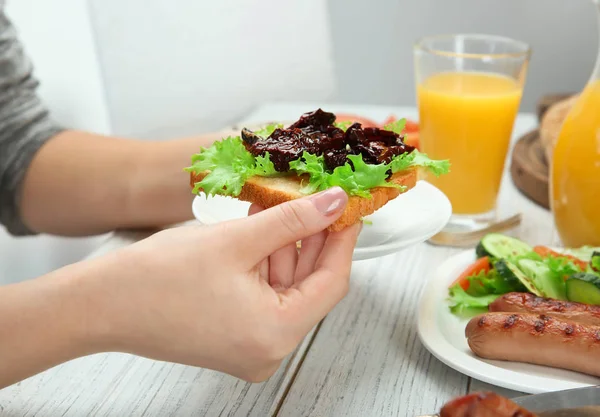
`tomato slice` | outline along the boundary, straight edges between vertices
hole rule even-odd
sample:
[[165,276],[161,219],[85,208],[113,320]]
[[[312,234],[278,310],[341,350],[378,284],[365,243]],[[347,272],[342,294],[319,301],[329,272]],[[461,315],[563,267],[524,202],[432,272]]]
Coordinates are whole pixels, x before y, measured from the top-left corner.
[[459,284],[463,290],[467,291],[471,283],[467,278],[471,276],[475,275],[483,271],[488,272],[491,270],[491,265],[488,257],[486,256],[476,260],[474,263],[470,264],[452,284],[452,286]]
[[382,127],[388,124],[393,123],[398,120],[397,119],[394,115],[393,115],[391,115],[387,117],[381,124]]
[[413,133],[407,133],[404,139],[404,143],[408,145],[412,146],[419,150],[419,144],[420,146],[419,139],[419,135],[418,131]]
[[418,132],[419,130],[419,125],[417,122],[413,121],[407,119],[406,122],[405,128],[405,132],[409,133],[412,132]]

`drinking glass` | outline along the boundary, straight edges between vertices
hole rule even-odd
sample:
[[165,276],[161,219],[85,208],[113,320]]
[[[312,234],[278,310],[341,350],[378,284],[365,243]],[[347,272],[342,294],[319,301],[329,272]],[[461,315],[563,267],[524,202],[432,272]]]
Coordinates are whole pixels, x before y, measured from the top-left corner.
[[430,175],[425,178],[446,194],[453,206],[453,214],[448,227],[471,225],[475,222],[488,222],[495,219],[497,198],[514,123],[519,108],[531,53],[530,46],[523,42],[504,37],[476,34],[452,34],[426,37],[417,42],[414,49],[414,57],[420,130],[420,142],[423,152],[433,159],[449,159],[451,166],[449,174],[438,177]]

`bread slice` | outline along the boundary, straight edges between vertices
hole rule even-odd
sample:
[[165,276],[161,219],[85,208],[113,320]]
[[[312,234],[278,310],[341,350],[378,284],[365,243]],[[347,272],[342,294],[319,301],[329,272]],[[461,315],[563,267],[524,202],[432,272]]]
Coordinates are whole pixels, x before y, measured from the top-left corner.
[[[285,202],[306,196],[300,192],[301,186],[301,178],[297,176],[275,177],[262,177],[256,176],[248,179],[242,188],[240,195],[234,198],[256,204],[265,208],[269,208]],[[378,187],[370,190],[372,198],[365,198],[354,196],[350,197],[344,212],[340,218],[327,229],[335,232],[357,223],[364,217],[370,215],[400,194],[401,190],[389,187]],[[405,186],[407,191],[416,185],[418,171],[415,167],[407,170],[395,173],[388,181]],[[191,172],[190,183],[192,187],[209,173],[197,173]]]

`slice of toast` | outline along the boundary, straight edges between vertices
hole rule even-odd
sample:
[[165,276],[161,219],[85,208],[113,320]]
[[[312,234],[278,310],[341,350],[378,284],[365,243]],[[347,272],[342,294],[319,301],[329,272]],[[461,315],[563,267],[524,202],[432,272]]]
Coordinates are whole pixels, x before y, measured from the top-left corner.
[[[256,176],[248,179],[244,185],[240,194],[235,198],[256,204],[266,209],[282,203],[306,196],[300,192],[301,186],[301,178],[297,176],[273,177],[262,177]],[[370,215],[400,194],[401,190],[389,187],[378,187],[370,190],[372,198],[366,198],[350,195],[348,203],[341,217],[327,229],[330,231],[340,231],[349,226],[359,222],[364,217]],[[415,186],[417,181],[417,169],[413,168],[395,173],[388,181],[405,186],[407,191]],[[191,172],[190,183],[192,187],[209,173],[195,173]]]

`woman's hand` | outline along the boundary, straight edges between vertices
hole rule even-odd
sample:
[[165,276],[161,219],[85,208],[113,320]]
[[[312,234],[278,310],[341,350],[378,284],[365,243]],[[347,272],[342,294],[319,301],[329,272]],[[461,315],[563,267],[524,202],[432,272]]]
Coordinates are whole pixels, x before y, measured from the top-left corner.
[[[182,363],[219,370],[250,381],[262,381],[274,373],[285,356],[293,351],[306,334],[343,298],[347,292],[353,252],[360,227],[356,225],[338,233],[328,233],[324,230],[340,216],[347,202],[347,196],[339,187],[265,210],[252,206],[249,217],[213,226],[194,226],[164,231],[125,249],[94,261],[96,274],[89,282],[87,331],[96,350],[117,350],[161,360]],[[297,251],[296,242],[302,240],[302,249]]]

